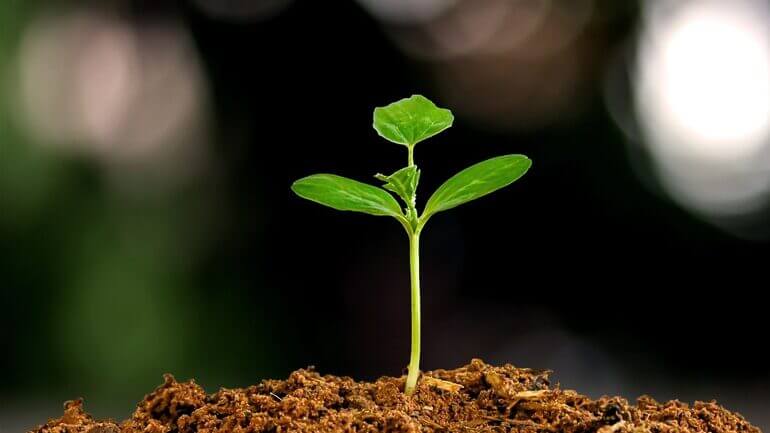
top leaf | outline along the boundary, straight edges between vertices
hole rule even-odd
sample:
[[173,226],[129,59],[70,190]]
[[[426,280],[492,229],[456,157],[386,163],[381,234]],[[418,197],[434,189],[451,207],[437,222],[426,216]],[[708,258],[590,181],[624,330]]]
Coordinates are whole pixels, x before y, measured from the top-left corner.
[[308,200],[339,210],[360,212],[380,216],[391,216],[403,221],[403,214],[397,201],[387,192],[374,186],[336,175],[328,174],[316,174],[298,180],[290,187],[297,195]]
[[441,185],[428,200],[422,217],[423,221],[427,220],[430,216],[438,212],[450,209],[493,192],[510,184],[525,174],[531,166],[532,162],[529,158],[523,155],[506,155],[489,159],[469,167],[455,175]]
[[404,145],[411,148],[417,143],[439,133],[452,125],[454,118],[450,110],[437,107],[433,102],[420,95],[414,95],[409,98],[406,98],[383,107],[377,107],[374,111],[374,121],[373,126],[380,136],[392,142]]

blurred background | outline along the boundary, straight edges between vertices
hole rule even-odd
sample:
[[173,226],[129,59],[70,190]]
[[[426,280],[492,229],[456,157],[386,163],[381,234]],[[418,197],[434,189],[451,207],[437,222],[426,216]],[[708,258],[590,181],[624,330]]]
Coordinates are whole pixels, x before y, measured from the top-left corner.
[[423,369],[455,368],[478,356],[489,362],[556,370],[553,379],[590,396],[651,394],[655,399],[716,400],[770,430],[770,369],[767,358],[768,309],[764,301],[770,265],[770,5],[760,0],[647,1],[581,0],[367,0],[327,2],[300,0],[75,1],[5,0],[0,7],[0,432],[20,432],[61,414],[61,401],[82,396],[94,416],[124,419],[166,372],[196,380],[210,391],[284,377],[292,370],[314,364],[322,372],[368,379],[401,373],[409,359],[408,239],[393,220],[331,211],[293,196],[291,181],[314,172],[332,172],[377,184],[371,175],[405,166],[405,148],[382,141],[371,127],[372,109],[418,92],[456,113],[455,127],[417,147],[423,201],[444,179],[468,165],[503,153],[526,153],[535,163],[529,174],[508,189],[434,218],[423,236]]

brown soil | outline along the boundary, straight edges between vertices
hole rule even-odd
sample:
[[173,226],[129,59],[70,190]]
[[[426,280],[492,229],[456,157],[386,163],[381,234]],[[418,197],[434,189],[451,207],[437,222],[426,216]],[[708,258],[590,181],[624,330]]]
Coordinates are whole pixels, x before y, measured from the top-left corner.
[[109,421],[96,421],[82,410],[82,401],[66,402],[64,416],[35,429],[31,433],[249,433],[265,432],[286,433],[322,432],[349,433],[389,432],[394,433],[443,432],[470,433],[474,432],[635,433],[730,433],[762,433],[741,416],[724,409],[714,402],[697,402],[691,406],[675,401],[659,403],[648,397],[641,397],[634,406],[620,397],[605,397],[593,400],[576,392],[549,385],[548,372],[507,366],[495,367],[474,359],[469,365],[453,370],[440,370],[424,373],[414,395],[408,397],[402,393],[404,378],[383,377],[375,382],[358,382],[346,377],[322,376],[311,369],[294,371],[287,380],[267,380],[258,385],[242,389],[223,389],[209,396],[193,381],[179,383],[170,375],[165,376],[165,382],[140,402],[131,418],[119,424]]

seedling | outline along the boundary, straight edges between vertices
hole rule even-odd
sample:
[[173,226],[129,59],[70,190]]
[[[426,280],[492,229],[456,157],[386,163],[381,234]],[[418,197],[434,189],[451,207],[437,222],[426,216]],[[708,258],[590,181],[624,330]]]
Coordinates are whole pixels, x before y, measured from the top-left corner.
[[[486,195],[511,184],[525,174],[531,165],[531,160],[525,156],[514,154],[495,157],[466,168],[442,184],[428,200],[421,214],[417,210],[416,192],[421,172],[414,163],[414,149],[416,144],[441,132],[452,125],[454,118],[450,110],[439,108],[424,96],[415,95],[383,107],[374,108],[373,126],[380,136],[392,142],[405,146],[408,152],[408,165],[388,176],[377,173],[374,177],[384,183],[381,188],[332,174],[315,174],[296,181],[290,188],[301,197],[338,210],[362,212],[372,215],[393,217],[403,226],[409,238],[411,285],[411,353],[405,389],[407,396],[414,392],[419,374],[420,348],[420,320],[419,238],[426,224],[433,215]],[[400,198],[406,206],[402,209],[391,193]]]

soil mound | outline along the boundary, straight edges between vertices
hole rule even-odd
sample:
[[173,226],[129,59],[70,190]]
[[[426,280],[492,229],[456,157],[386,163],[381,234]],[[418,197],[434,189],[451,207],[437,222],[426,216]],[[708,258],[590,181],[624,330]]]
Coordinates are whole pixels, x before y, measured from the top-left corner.
[[285,380],[266,380],[259,384],[241,389],[222,389],[209,395],[193,381],[179,383],[170,375],[165,375],[165,382],[142,400],[131,418],[121,423],[95,420],[83,411],[81,400],[66,402],[64,415],[34,429],[30,433],[315,433],[323,432],[344,433],[492,432],[499,433],[667,433],[762,433],[740,415],[730,412],[713,402],[697,402],[691,406],[677,401],[659,403],[648,397],[640,397],[635,405],[620,397],[604,397],[594,400],[570,390],[562,390],[550,384],[547,372],[508,366],[496,367],[474,359],[469,365],[456,369],[424,372],[413,396],[403,395],[404,378],[383,377],[374,382],[358,382],[348,377],[322,376],[311,368],[295,371]]

